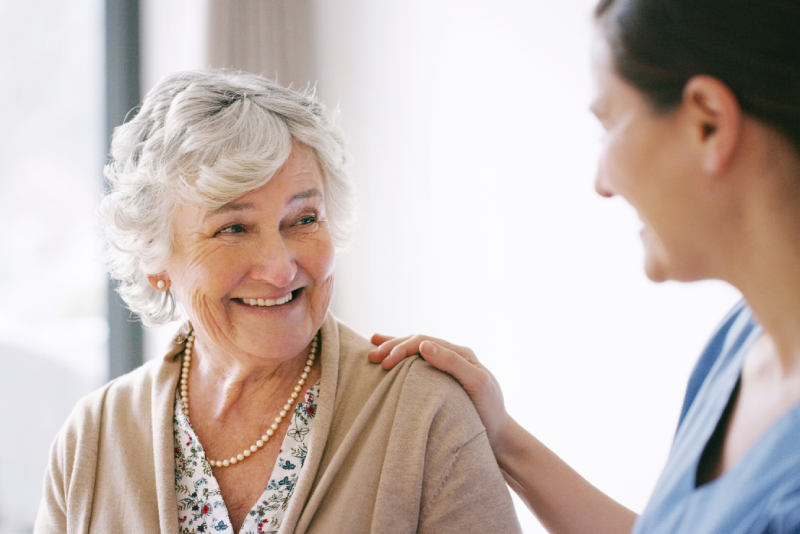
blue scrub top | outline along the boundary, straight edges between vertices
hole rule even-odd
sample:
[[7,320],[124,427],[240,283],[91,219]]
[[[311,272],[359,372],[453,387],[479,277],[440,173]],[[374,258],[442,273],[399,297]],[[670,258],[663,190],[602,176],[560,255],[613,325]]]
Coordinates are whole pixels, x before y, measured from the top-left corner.
[[702,454],[737,386],[746,352],[763,331],[743,301],[730,312],[703,352],[690,380],[678,428],[668,461],[647,507],[634,526],[633,534],[677,533],[703,534],[800,533],[800,405],[796,406],[783,416],[758,440],[738,463],[718,478],[696,488],[697,469]]

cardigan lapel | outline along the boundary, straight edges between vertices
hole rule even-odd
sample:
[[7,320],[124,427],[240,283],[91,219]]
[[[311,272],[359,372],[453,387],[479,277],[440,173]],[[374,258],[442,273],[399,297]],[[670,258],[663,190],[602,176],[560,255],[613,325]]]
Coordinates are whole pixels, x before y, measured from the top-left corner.
[[164,361],[153,383],[151,413],[152,422],[154,459],[156,478],[156,493],[161,534],[178,534],[178,522],[177,499],[175,487],[173,424],[174,398],[181,366],[180,354],[183,350],[186,339],[184,334],[174,340],[172,350],[165,356]]
[[311,442],[300,479],[296,485],[278,534],[287,534],[293,532],[304,532],[315,512],[315,507],[306,508],[306,504],[315,482],[331,428],[334,414],[335,399],[339,375],[340,342],[337,322],[329,311],[321,329],[321,345],[320,364],[322,368],[318,409],[314,422]]

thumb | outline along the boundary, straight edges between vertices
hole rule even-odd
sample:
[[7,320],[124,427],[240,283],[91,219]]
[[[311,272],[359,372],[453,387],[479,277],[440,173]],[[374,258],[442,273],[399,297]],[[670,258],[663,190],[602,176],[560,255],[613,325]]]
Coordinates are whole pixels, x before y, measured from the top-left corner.
[[424,359],[438,369],[451,375],[463,385],[468,391],[475,382],[480,380],[480,371],[471,363],[458,353],[431,341],[425,340],[420,346],[420,352]]

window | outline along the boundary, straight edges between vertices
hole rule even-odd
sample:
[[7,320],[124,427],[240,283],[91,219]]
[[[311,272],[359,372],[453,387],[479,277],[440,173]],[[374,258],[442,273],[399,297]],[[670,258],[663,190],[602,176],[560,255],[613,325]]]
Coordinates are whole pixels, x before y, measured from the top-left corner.
[[30,531],[40,498],[42,481],[50,443],[77,399],[106,380],[106,278],[95,210],[102,191],[101,167],[104,160],[103,33],[103,3],[99,0],[31,0],[23,2],[3,2],[0,8],[0,56],[4,82],[0,87],[0,258],[0,432],[4,437],[0,442],[0,532]]

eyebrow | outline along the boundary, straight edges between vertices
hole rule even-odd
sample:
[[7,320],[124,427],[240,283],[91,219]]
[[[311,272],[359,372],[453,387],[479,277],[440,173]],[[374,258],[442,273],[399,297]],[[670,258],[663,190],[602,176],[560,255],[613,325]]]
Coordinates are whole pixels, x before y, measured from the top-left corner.
[[238,202],[230,202],[220,207],[213,210],[206,214],[204,218],[204,222],[216,216],[231,212],[244,211],[255,207],[255,203],[245,202],[240,203]]
[[[255,204],[251,202],[240,202],[232,201],[224,205],[209,212],[204,218],[204,222],[209,220],[210,218],[231,212],[237,212],[255,208]],[[297,202],[310,198],[323,198],[322,193],[316,188],[312,188],[295,195],[288,199],[284,206],[288,206]]]
[[322,193],[316,188],[312,188],[297,194],[290,198],[286,203],[287,206],[296,202],[304,200],[310,198],[323,198]]

